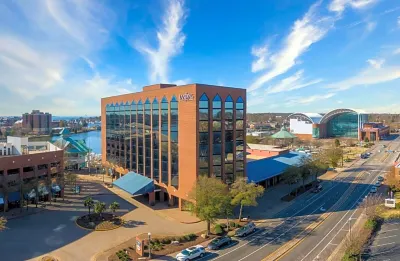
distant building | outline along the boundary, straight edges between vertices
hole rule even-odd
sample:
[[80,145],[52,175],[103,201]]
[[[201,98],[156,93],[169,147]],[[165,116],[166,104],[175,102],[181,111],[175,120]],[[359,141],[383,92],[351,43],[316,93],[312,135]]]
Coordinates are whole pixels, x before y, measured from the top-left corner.
[[248,160],[262,159],[266,158],[280,155],[285,154],[289,152],[289,149],[287,149],[272,145],[257,144],[253,144],[247,143],[247,151],[246,149],[247,154],[246,156]]
[[22,115],[22,128],[23,128],[28,132],[34,134],[49,134],[51,133],[52,123],[52,115],[46,112],[46,113],[41,112],[38,110],[32,110],[32,112],[30,113],[26,113]]
[[294,134],[301,139],[308,140],[322,138],[338,138],[342,137],[349,138],[356,138],[361,140],[362,136],[360,131],[363,127],[364,124],[368,122],[368,114],[351,109],[339,109],[333,110],[325,114],[313,113],[294,113],[288,116],[290,123],[290,132]]
[[88,163],[90,151],[90,148],[86,144],[84,140],[75,140],[70,137],[64,138],[66,137],[61,137],[52,143],[59,148],[64,150],[65,167],[69,169],[79,169],[83,168],[88,167]]
[[389,135],[390,134],[390,130],[389,126],[386,126],[382,124],[384,123],[371,122],[367,122],[369,123],[364,123],[362,128],[360,130],[360,139],[363,140],[367,137],[369,141],[375,141],[380,140],[384,137]]
[[[29,193],[23,193],[27,191],[21,191],[22,187],[26,187],[30,186],[29,189],[39,192],[38,198],[45,200],[51,194],[61,196],[63,192],[61,184],[57,184],[57,177],[63,176],[63,161],[64,152],[49,142],[29,142],[27,137],[18,137],[8,136],[6,142],[0,143],[0,209],[7,210],[9,206],[18,206],[21,199],[21,195],[30,199],[34,200],[35,196],[35,192]],[[36,189],[34,184],[39,184]]]

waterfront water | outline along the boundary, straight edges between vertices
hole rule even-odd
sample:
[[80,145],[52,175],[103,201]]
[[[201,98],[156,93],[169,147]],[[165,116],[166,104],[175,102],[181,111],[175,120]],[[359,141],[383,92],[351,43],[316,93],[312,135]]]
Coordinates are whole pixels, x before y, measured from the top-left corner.
[[[69,137],[76,140],[85,140],[87,146],[93,150],[91,151],[97,154],[101,154],[101,131],[92,131],[88,132],[75,134],[71,134]],[[54,136],[52,137],[52,141],[54,141],[61,137],[59,136]]]

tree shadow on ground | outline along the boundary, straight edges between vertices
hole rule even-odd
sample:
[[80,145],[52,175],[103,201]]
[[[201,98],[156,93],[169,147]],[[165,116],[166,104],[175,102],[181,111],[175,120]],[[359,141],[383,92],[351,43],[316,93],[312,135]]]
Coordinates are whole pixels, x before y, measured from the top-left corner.
[[128,228],[134,228],[138,226],[145,225],[146,225],[146,222],[134,220],[129,220],[124,222],[123,227]]

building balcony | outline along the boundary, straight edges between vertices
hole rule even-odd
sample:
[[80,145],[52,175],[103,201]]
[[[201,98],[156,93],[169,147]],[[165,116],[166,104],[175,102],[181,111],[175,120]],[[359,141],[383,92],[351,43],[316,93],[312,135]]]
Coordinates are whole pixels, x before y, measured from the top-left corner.
[[35,176],[35,175],[34,171],[26,171],[28,172],[23,172],[23,178],[30,178]]

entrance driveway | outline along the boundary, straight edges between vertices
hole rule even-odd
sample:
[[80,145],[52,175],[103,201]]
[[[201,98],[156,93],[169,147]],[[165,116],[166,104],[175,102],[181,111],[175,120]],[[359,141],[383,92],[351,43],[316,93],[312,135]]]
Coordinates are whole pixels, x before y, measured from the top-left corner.
[[[66,202],[62,203],[60,199],[47,206],[47,210],[40,213],[11,220],[7,224],[8,229],[0,233],[0,250],[2,254],[1,260],[13,261],[30,260],[36,260],[40,256],[48,253],[64,261],[89,260],[97,253],[106,250],[127,240],[141,233],[150,232],[160,234],[178,234],[201,230],[205,226],[201,223],[190,225],[184,225],[170,220],[166,220],[160,217],[147,208],[137,207],[128,200],[125,200],[114,194],[100,184],[88,181],[80,181],[83,190],[80,195],[73,194],[70,190],[66,192]],[[96,200],[104,201],[107,205],[114,201],[119,201],[121,208],[117,214],[121,215],[126,222],[124,226],[114,230],[102,232],[94,232],[82,229],[76,226],[75,222],[76,218],[87,213],[87,209],[83,205],[83,200],[89,194]]]

